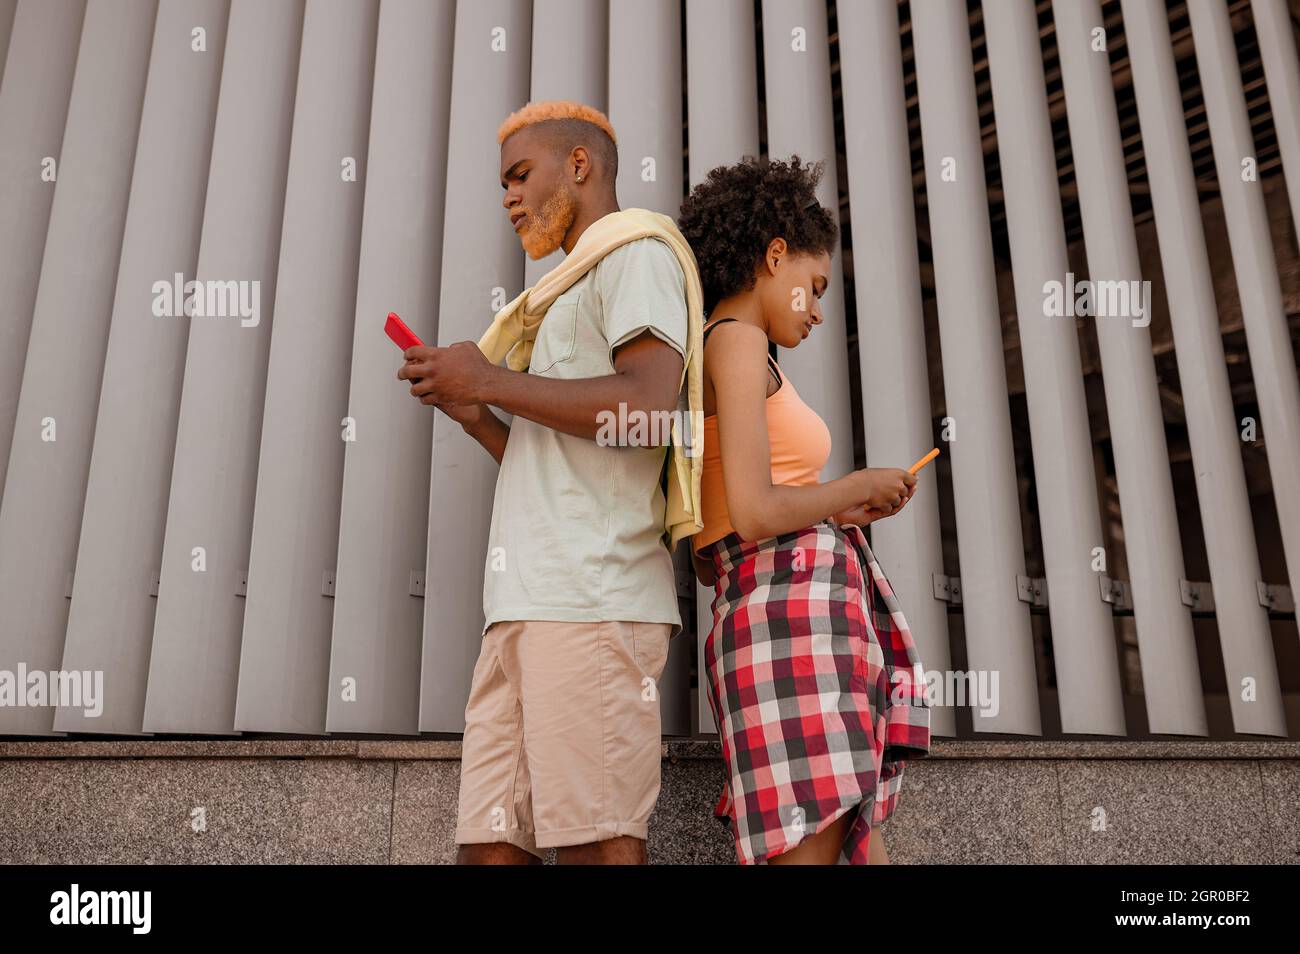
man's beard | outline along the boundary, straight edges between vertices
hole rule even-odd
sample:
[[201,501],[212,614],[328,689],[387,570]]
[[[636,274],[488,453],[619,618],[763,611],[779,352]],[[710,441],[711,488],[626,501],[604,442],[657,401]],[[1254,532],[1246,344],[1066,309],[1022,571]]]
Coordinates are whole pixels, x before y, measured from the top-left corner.
[[536,213],[528,213],[526,227],[520,236],[525,253],[533,260],[541,259],[559,248],[565,236],[575,221],[577,210],[576,200],[562,182]]

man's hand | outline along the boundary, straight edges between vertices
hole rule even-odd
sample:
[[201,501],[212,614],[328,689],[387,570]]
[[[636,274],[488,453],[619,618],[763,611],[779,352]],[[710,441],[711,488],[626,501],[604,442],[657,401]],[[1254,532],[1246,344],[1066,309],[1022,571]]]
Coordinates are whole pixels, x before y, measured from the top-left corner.
[[480,403],[472,404],[450,404],[438,403],[434,405],[453,420],[462,425],[467,431],[482,423],[486,415],[491,413],[485,404]]
[[426,405],[474,405],[486,402],[488,381],[495,369],[474,342],[463,341],[444,348],[424,345],[408,348],[404,353],[406,361],[396,374],[399,379],[412,380],[410,393]]

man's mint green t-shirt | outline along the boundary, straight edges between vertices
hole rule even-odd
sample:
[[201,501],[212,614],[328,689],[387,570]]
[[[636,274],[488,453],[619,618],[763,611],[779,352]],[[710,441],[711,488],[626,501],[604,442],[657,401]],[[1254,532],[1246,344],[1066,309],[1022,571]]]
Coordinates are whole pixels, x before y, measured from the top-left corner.
[[[672,561],[664,542],[665,498],[660,482],[667,446],[609,446],[557,431],[515,415],[497,479],[485,570],[484,599],[485,627],[502,620],[629,621],[672,624],[674,637],[681,629]],[[684,273],[669,245],[655,238],[641,238],[616,248],[553,302],[541,324],[531,356],[529,374],[562,379],[594,378],[615,373],[612,351],[648,330],[685,356],[688,324]]]

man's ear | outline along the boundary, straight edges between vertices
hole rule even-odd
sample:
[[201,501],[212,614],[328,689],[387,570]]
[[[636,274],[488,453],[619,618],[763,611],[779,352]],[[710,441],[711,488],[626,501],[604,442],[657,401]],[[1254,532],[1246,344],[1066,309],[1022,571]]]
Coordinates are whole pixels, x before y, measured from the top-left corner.
[[584,181],[589,177],[591,170],[591,160],[589,154],[584,146],[579,145],[574,147],[570,155],[568,166],[572,177],[579,181]]

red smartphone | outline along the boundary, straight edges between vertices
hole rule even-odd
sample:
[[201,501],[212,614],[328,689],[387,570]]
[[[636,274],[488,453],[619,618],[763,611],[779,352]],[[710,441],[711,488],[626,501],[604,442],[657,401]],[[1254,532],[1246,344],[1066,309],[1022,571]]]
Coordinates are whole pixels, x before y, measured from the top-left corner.
[[410,347],[424,344],[407,326],[396,313],[389,312],[384,327],[385,332],[403,352]]
[[[404,353],[407,348],[424,344],[419,337],[415,335],[396,313],[389,312],[384,327],[387,335]],[[419,383],[423,379],[409,379],[412,385]]]

